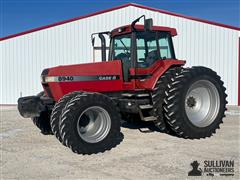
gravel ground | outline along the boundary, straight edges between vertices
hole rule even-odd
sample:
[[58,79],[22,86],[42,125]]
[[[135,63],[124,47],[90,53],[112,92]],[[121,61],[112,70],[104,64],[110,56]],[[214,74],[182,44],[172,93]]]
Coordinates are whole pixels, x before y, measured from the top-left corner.
[[110,151],[100,154],[83,156],[72,153],[70,150],[59,143],[54,136],[49,135],[45,136],[39,133],[39,131],[33,124],[30,119],[25,119],[20,116],[14,106],[12,107],[1,106],[1,127],[0,131],[1,147],[1,179],[105,179],[165,179],[194,179],[197,177],[188,177],[188,172],[192,169],[190,165],[196,159],[200,164],[199,168],[203,168],[204,160],[234,160],[234,176],[230,177],[221,177],[217,174],[213,177],[206,176],[205,174],[198,179],[239,179],[239,150],[240,128],[239,124],[240,118],[240,109],[236,107],[230,107],[224,122],[221,127],[213,137],[200,140],[188,140],[175,137],[155,131],[147,133],[140,132],[137,124],[126,124],[122,129],[122,133],[124,134],[124,138],[120,145]]

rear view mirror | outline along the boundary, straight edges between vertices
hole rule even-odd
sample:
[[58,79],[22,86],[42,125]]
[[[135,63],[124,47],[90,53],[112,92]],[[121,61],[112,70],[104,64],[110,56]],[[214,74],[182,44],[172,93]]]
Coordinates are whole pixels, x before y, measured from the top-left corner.
[[145,31],[151,31],[153,26],[153,19],[151,18],[147,19],[145,19],[144,22],[144,27]]

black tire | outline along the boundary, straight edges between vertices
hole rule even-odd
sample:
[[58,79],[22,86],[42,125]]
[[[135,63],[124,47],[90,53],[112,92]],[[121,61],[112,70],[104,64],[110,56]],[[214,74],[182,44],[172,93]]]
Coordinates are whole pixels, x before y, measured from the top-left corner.
[[[104,95],[97,93],[83,93],[72,98],[67,104],[63,112],[60,123],[60,131],[63,142],[74,152],[80,154],[92,154],[106,151],[111,149],[120,143],[122,139],[120,131],[121,122],[121,117],[113,101],[108,97]],[[111,123],[109,130],[101,141],[94,142],[88,142],[82,138],[78,132],[78,119],[87,109],[92,107],[99,107],[105,110],[108,114],[110,118]]]
[[[191,68],[185,69],[182,72],[171,79],[171,83],[168,84],[169,88],[166,92],[166,96],[164,100],[164,112],[167,122],[171,128],[178,136],[191,139],[196,139],[208,137],[215,133],[216,130],[222,122],[226,108],[227,101],[226,100],[227,95],[225,93],[226,88],[223,85],[223,83],[220,78],[215,72],[208,68],[202,67],[195,67]],[[214,115],[209,117],[212,108],[217,107],[209,105],[211,106],[207,110],[207,114],[199,123],[204,123],[204,119],[205,117],[205,121],[209,121],[209,119],[213,119],[207,124],[201,126],[194,124],[193,119],[198,117],[193,116],[192,121],[189,117],[185,106],[190,106],[186,108],[191,108],[196,105],[196,101],[191,104],[192,98],[194,99],[194,97],[187,97],[187,93],[191,90],[192,86],[200,81],[211,84],[217,95],[216,101],[213,101],[213,98],[208,98],[210,103],[211,104],[219,102],[217,106],[218,108],[218,111],[214,111]],[[210,93],[210,88],[206,90]],[[200,107],[204,107],[200,102]],[[200,111],[196,111],[197,114]],[[195,93],[198,94],[197,90]],[[200,85],[199,87],[204,87]],[[187,100],[191,99],[191,101]]]
[[[46,112],[42,112],[39,117],[37,117],[31,118],[34,124],[40,129],[42,134],[47,135],[51,135],[53,134],[51,129],[50,122],[50,116],[51,112],[49,111],[44,111]],[[44,91],[41,92],[36,95],[40,97],[42,96],[46,96],[44,92]]]
[[80,94],[83,92],[71,92],[71,93],[64,95],[55,105],[53,109],[51,114],[50,121],[51,129],[53,133],[59,141],[63,144],[64,144],[61,137],[60,133],[59,124],[61,117],[62,112],[68,101],[69,101],[78,94]]
[[158,117],[156,118],[158,119],[154,121],[155,126],[157,127],[160,132],[171,133],[171,129],[168,126],[164,119],[163,108],[164,99],[166,95],[165,96],[165,92],[168,88],[168,84],[171,82],[171,78],[172,78],[176,75],[181,72],[182,68],[180,67],[174,67],[169,69],[159,78],[159,79],[157,82],[153,91],[151,94],[152,98],[153,110],[150,112],[152,116]]
[[36,117],[32,118],[33,123],[40,129],[42,134],[47,135],[51,135],[53,134],[51,129],[50,122],[50,112],[46,111],[45,111],[41,113],[39,117]]
[[44,91],[42,91],[38,93],[37,96],[42,97],[40,96],[46,97],[46,95]]

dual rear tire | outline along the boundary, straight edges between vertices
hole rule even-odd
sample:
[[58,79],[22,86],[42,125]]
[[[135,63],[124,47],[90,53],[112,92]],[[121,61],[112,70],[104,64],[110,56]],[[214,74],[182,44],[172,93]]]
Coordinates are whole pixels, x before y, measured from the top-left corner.
[[165,122],[170,126],[168,126],[176,135],[184,138],[197,139],[202,138],[209,137],[216,132],[222,122],[226,108],[227,101],[226,100],[227,96],[225,92],[226,89],[223,85],[223,83],[220,78],[215,72],[208,68],[202,67],[194,67],[192,68],[184,69],[173,77],[168,84],[168,88],[165,92],[165,96],[163,106],[164,110]]

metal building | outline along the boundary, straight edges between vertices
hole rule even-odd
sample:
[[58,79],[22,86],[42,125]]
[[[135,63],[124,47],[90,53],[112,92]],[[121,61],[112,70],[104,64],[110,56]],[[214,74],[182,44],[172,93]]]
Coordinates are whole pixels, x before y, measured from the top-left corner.
[[49,25],[6,37],[0,38],[1,86],[0,104],[16,104],[18,97],[35,94],[42,90],[40,82],[40,77],[41,71],[45,68],[60,65],[93,62],[93,50],[90,37],[93,32],[107,31],[122,25],[130,24],[132,20],[144,14],[148,18],[153,18],[155,25],[173,27],[177,29],[178,35],[173,39],[175,46],[175,51],[177,59],[187,60],[187,66],[197,65],[201,65],[209,67],[216,71],[222,78],[227,89],[228,99],[229,105],[240,105],[240,58],[239,60],[240,51],[239,44],[240,28],[221,24],[173,13],[157,9],[135,4],[128,4],[98,12],[88,15]]

